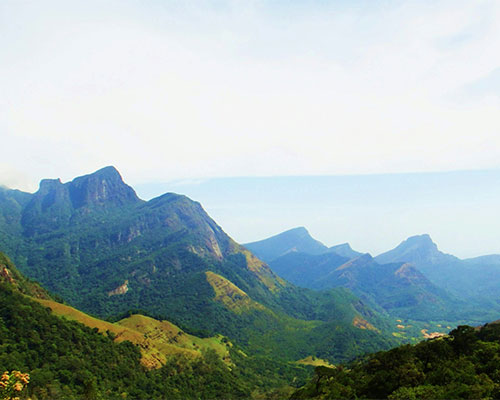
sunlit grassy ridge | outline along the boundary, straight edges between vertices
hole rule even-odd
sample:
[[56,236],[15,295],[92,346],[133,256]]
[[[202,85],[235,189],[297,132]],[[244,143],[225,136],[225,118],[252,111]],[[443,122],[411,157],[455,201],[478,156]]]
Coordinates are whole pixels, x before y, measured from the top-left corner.
[[238,249],[245,257],[248,269],[256,274],[259,280],[269,289],[273,292],[279,290],[279,285],[284,286],[288,285],[284,280],[273,273],[271,271],[266,265],[266,264],[241,245]]
[[374,326],[364,319],[358,316],[355,316],[353,320],[353,325],[361,329],[366,329],[375,331],[379,331],[378,329],[374,327]]
[[298,364],[314,366],[315,367],[322,366],[332,368],[334,368],[334,365],[323,359],[314,357],[315,356],[309,356],[307,357],[297,361]]
[[[47,306],[56,304],[42,301],[37,302],[31,297],[20,293],[17,285],[0,280],[0,371],[27,371],[31,377],[26,393],[19,397],[46,400],[87,399],[194,399],[207,398],[249,399],[253,389],[261,386],[258,371],[250,365],[245,371],[251,370],[249,378],[243,380],[238,372],[238,367],[225,365],[215,351],[200,349],[201,356],[190,356],[188,352],[174,354],[159,368],[148,368],[141,364],[141,356],[144,360],[144,348],[154,342],[148,341],[136,346],[129,340],[116,340],[115,333],[100,334],[97,327],[92,328],[72,319],[58,315]],[[118,326],[121,339],[135,339],[139,334],[132,329]],[[86,323],[99,324],[101,329],[109,328],[114,330],[118,327],[83,315]],[[74,311],[60,306],[53,308],[73,317],[83,317]],[[276,376],[266,381],[267,386],[284,384],[284,380]],[[170,326],[169,333],[181,333]],[[299,369],[289,368],[289,374]],[[138,317],[140,324],[147,320]]]
[[236,313],[240,313],[257,309],[264,311],[265,307],[251,299],[248,294],[239,288],[227,279],[211,271],[207,271],[206,274],[207,280],[214,290],[215,292],[215,300],[224,304],[227,308]]
[[141,363],[149,368],[158,368],[166,362],[169,356],[176,355],[182,355],[192,358],[201,356],[202,350],[213,349],[225,362],[230,363],[228,348],[231,344],[222,336],[218,336],[210,338],[200,338],[186,333],[173,324],[167,321],[160,321],[141,315],[134,315],[114,323],[107,322],[90,316],[72,307],[49,300],[37,299],[42,305],[50,308],[56,315],[80,322],[92,328],[96,328],[103,333],[110,331],[115,337],[115,341],[120,342],[127,340],[139,346],[141,353]]
[[[202,351],[207,349],[211,349],[215,351],[223,361],[230,363],[229,353],[229,349],[232,345],[224,336],[220,335],[208,338],[201,338],[188,334],[175,325],[168,321],[161,321],[142,315],[136,314],[117,322],[117,325],[139,332],[146,338],[146,344],[150,346],[143,350],[148,355],[148,349],[151,349],[150,353],[160,359],[163,364],[163,359],[171,354],[176,354],[180,352],[194,356],[200,356]],[[141,346],[141,353],[143,351]]]

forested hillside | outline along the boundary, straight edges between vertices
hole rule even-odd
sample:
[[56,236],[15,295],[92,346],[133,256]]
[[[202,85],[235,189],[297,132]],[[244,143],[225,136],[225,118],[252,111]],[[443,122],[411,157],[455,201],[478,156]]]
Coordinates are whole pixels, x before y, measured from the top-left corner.
[[472,399],[500,398],[500,324],[493,323],[478,329],[467,326],[460,326],[445,337],[425,341],[415,345],[406,345],[387,351],[376,353],[352,363],[334,368],[317,367],[314,379],[294,394],[292,399],[353,399],[357,398],[368,399],[457,399],[465,398]]
[[[289,391],[289,384],[298,385],[305,382],[306,377],[310,374],[310,367],[296,363],[280,362],[267,357],[254,356],[243,353],[241,349],[224,338],[202,339],[184,333],[166,321],[161,322],[137,315],[129,317],[114,324],[92,318],[69,307],[41,297],[34,298],[23,293],[25,279],[2,253],[0,267],[4,272],[0,277],[0,371],[21,371],[31,376],[24,394],[34,399],[65,399],[130,398],[135,399],[156,398],[160,399],[237,398],[258,398],[274,390]],[[60,316],[53,315],[51,308]]]

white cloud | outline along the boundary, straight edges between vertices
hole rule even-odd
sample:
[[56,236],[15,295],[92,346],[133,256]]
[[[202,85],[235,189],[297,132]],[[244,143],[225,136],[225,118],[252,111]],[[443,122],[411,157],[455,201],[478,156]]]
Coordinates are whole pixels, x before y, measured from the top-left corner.
[[309,2],[309,7],[261,1],[179,2],[43,2],[7,2],[1,5],[3,50],[0,60],[0,72],[5,78],[0,86],[0,131],[6,152],[3,163],[32,178],[31,188],[41,177],[60,176],[63,180],[114,163],[130,182],[221,176],[354,173],[500,167],[499,98],[478,99],[465,103],[453,94],[466,84],[482,78],[500,66],[500,28],[496,22],[500,16],[500,2],[483,0],[474,2],[458,1],[419,2],[415,1],[381,2],[378,6],[332,5]]

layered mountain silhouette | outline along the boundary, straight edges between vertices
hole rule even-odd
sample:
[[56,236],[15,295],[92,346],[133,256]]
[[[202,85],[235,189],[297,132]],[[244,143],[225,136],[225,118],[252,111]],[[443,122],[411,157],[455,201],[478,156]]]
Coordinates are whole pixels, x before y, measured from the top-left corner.
[[335,253],[346,258],[351,259],[361,256],[363,253],[358,252],[352,249],[349,243],[342,243],[344,244],[335,245],[329,248],[328,251],[331,252]]
[[459,261],[457,257],[441,252],[428,234],[421,235],[413,236],[400,243],[396,248],[381,254],[376,257],[377,262],[381,263],[400,262],[408,262],[422,268],[431,265],[450,264]]
[[[485,262],[492,264],[499,259],[493,256],[469,260],[463,260],[440,251],[428,234],[408,238],[394,249],[373,258],[368,254],[363,254],[353,251],[348,244],[328,248],[324,246],[323,253],[289,252],[270,261],[269,265],[274,272],[296,285],[318,290],[339,287],[347,287],[365,301],[396,316],[426,320],[437,319],[460,320],[470,318],[471,321],[485,321],[493,317],[498,308],[471,286],[467,277],[472,269],[482,272],[472,280],[485,288],[493,286],[484,281],[490,274],[484,272],[496,267],[487,267]],[[283,233],[257,243],[262,247],[268,246],[281,238]],[[304,231],[298,243],[314,241],[312,237],[306,239]],[[288,248],[295,248],[297,243],[291,240],[287,241]],[[458,274],[452,277],[453,271]],[[492,280],[497,283],[498,278]],[[466,291],[461,293],[465,286]],[[477,266],[482,263],[482,267]]]
[[297,227],[263,240],[244,244],[245,247],[247,248],[260,258],[268,263],[277,258],[291,252],[302,252],[310,254],[320,254],[325,252],[329,249],[324,244],[312,238],[306,228],[302,227]]
[[463,260],[457,257],[441,252],[428,234],[410,237],[395,248],[376,257],[377,262],[411,262],[434,283],[461,298],[474,301],[483,301],[482,307],[497,307],[496,301],[500,298],[500,255],[487,255]]
[[278,274],[291,282],[304,287],[320,290],[338,287],[345,287],[370,304],[374,304],[393,315],[405,318],[422,319],[445,318],[456,319],[457,315],[453,310],[454,304],[450,295],[430,282],[425,276],[412,265],[408,263],[400,263],[378,264],[368,253],[350,260],[333,253],[327,253],[320,255],[311,255],[303,253],[285,255],[270,263],[270,267]]
[[253,354],[271,354],[280,359],[297,360],[312,355],[321,355],[333,361],[352,358],[362,351],[375,350],[389,345],[394,342],[384,334],[388,321],[342,287],[322,293],[300,288],[283,280],[250,251],[234,241],[209,217],[200,204],[182,195],[167,193],[149,201],[140,200],[131,187],[125,184],[115,167],[107,167],[64,184],[59,179],[43,180],[38,191],[33,194],[4,189],[0,193],[0,249],[8,253],[27,276],[38,281],[75,307],[101,317],[107,317],[138,309],[173,322],[199,335],[225,334]]
[[333,246],[329,248],[325,245],[312,237],[305,227],[297,227],[265,239],[258,241],[244,244],[244,246],[250,250],[261,259],[268,263],[276,259],[289,253],[303,253],[315,255],[332,252],[343,257],[354,258],[363,254],[353,250],[349,243],[345,243]]

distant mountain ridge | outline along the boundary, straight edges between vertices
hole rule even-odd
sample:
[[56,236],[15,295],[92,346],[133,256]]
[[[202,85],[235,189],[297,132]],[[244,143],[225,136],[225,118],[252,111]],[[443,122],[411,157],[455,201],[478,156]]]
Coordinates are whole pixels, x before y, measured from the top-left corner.
[[480,307],[498,310],[497,300],[500,295],[500,255],[487,255],[463,260],[457,257],[441,252],[432,240],[429,235],[417,235],[409,238],[401,243],[395,248],[376,257],[377,262],[411,262],[434,283],[461,298],[469,301],[480,302]]
[[[500,294],[500,290],[496,289],[500,283],[500,274],[495,275],[495,271],[500,272],[500,256],[493,255],[466,260],[441,252],[427,233],[410,237],[401,243],[397,247],[374,258],[369,255],[353,251],[347,243],[324,249],[318,253],[290,251],[276,258],[272,258],[269,264],[273,271],[296,285],[317,290],[339,287],[350,288],[356,295],[391,314],[406,318],[431,319],[443,319],[450,318],[460,320],[471,317],[470,323],[479,323],[493,318],[496,311],[500,312],[500,307],[492,302],[494,293]],[[260,247],[271,246],[280,241],[285,232],[259,242]],[[298,240],[289,234],[287,243],[288,247],[297,248]],[[487,296],[477,288],[486,289]],[[302,235],[308,235],[307,231],[302,230]],[[479,272],[473,277],[469,277],[474,272]]]
[[421,266],[427,264],[434,264],[453,263],[459,260],[457,257],[441,252],[428,234],[423,234],[410,237],[399,244],[396,248],[376,256],[375,258],[379,263],[404,262],[412,263],[417,266]]
[[297,227],[259,241],[244,244],[244,246],[250,250],[260,258],[268,263],[280,257],[289,253],[303,253],[315,255],[322,254],[328,252],[333,252],[343,257],[352,258],[360,256],[362,254],[353,250],[348,243],[340,244],[329,248],[319,241],[312,237],[305,227]]
[[336,245],[329,248],[327,252],[333,252],[339,255],[350,259],[358,257],[362,255],[363,253],[358,252],[352,249],[349,243],[344,243],[342,244]]
[[306,228],[302,227],[298,227],[286,231],[279,234],[263,240],[244,244],[243,245],[267,263],[279,257],[291,252],[302,252],[312,254],[320,254],[325,252],[329,249],[324,244],[312,238]]
[[313,255],[302,253],[286,255],[277,259],[270,263],[270,267],[278,274],[296,285],[318,290],[322,290],[338,287],[346,287],[362,299],[381,308],[385,311],[395,316],[413,319],[441,319],[446,316],[455,318],[453,303],[450,295],[430,282],[423,274],[410,264],[402,263],[379,264],[368,253],[352,259],[342,257],[334,253],[328,253],[320,255]]

